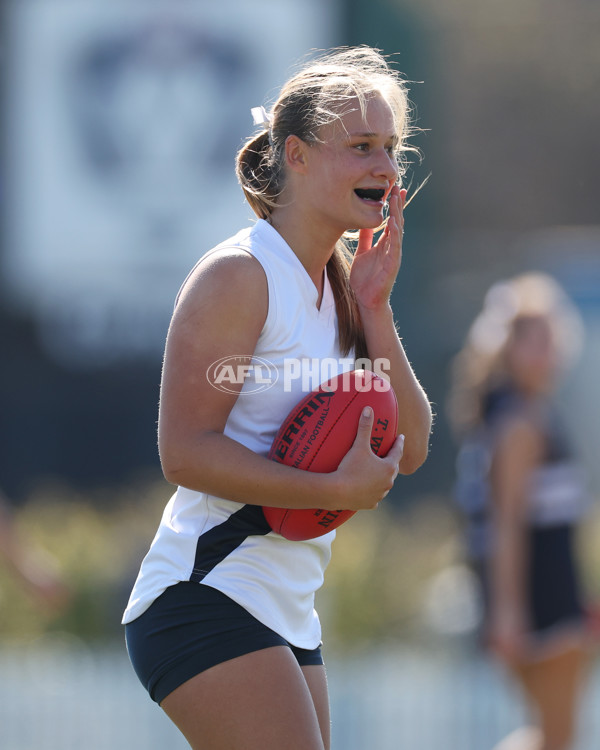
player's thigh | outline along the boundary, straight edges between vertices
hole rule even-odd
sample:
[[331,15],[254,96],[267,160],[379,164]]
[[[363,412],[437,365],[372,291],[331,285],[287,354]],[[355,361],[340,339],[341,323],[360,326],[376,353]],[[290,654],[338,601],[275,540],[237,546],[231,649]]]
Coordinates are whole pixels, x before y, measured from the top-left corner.
[[323,665],[310,665],[301,667],[312,697],[313,702],[317,715],[325,750],[329,750],[331,727],[330,710],[328,689],[325,666]]
[[256,651],[219,664],[197,675],[180,686],[162,701],[161,706],[184,735],[194,750],[324,750],[318,716],[306,678],[289,648],[278,646]]

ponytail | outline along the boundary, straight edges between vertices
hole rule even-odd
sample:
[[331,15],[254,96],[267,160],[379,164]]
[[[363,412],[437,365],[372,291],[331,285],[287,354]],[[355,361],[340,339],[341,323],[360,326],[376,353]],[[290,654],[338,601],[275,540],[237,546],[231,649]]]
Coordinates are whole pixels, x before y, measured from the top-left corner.
[[276,199],[280,191],[279,180],[280,169],[273,158],[269,135],[269,130],[265,130],[257,135],[250,138],[238,153],[236,161],[236,173],[246,199],[255,213],[259,218],[267,220],[276,204]]

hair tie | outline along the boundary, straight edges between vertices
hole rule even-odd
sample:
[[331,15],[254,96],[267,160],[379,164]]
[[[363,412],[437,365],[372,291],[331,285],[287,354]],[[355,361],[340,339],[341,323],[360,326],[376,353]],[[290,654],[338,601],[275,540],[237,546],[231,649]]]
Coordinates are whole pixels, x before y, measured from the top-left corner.
[[264,106],[260,106],[251,108],[251,112],[253,119],[255,125],[265,125],[269,128],[271,121],[271,119]]

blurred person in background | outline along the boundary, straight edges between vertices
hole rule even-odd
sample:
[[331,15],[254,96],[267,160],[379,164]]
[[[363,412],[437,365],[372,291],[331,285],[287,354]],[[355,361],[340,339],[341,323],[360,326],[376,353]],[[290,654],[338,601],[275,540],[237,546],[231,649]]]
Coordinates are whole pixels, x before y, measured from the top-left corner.
[[[181,287],[167,339],[159,411],[159,447],[164,476],[179,487],[165,510],[157,535],[143,563],[124,616],[128,651],[139,679],[194,748],[254,750],[328,750],[330,743],[328,692],[314,594],[321,585],[336,531],[305,541],[291,541],[271,531],[260,507],[373,509],[390,490],[398,472],[413,473],[427,456],[431,417],[430,405],[409,364],[396,330],[388,298],[400,267],[405,192],[398,184],[407,147],[408,109],[405,86],[378,51],[363,47],[335,51],[310,63],[286,83],[270,114],[258,107],[260,129],[238,153],[238,178],[258,221],[204,256]],[[284,418],[305,394],[304,378],[288,381],[284,374],[286,360],[331,359],[343,372],[344,362],[359,356],[390,361],[389,375],[399,403],[399,436],[385,459],[376,457],[370,449],[372,409],[361,416],[356,441],[335,472],[324,474],[301,471],[267,459],[268,450]],[[282,374],[269,388],[248,393],[256,384],[256,371],[227,391],[214,388],[206,374],[220,358],[252,355],[268,360]],[[346,231],[360,229],[357,251],[351,258],[341,240]],[[390,219],[374,245],[373,232],[384,223],[387,199]]]
[[484,642],[506,666],[522,689],[537,720],[536,726],[521,728],[502,741],[496,750],[567,750],[574,741],[579,698],[588,657],[588,637],[576,543],[577,527],[587,506],[586,484],[553,399],[559,380],[581,340],[581,323],[573,306],[553,277],[531,272],[494,285],[486,295],[484,307],[471,326],[466,342],[455,361],[449,408],[451,420],[462,441],[457,462],[457,499],[465,514],[468,554],[481,584],[484,607]]
[[50,617],[59,614],[67,605],[70,599],[69,589],[60,577],[54,558],[19,530],[8,498],[0,489],[0,559],[12,575],[16,577],[24,591],[31,597],[44,615]]

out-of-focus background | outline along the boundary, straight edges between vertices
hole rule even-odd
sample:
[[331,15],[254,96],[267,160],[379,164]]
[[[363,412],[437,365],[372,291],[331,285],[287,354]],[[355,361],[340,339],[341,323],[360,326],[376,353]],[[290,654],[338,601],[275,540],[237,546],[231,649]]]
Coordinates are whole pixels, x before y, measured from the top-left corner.
[[[175,293],[199,255],[253,220],[234,178],[234,153],[253,128],[249,108],[270,102],[296,62],[316,49],[366,42],[394,55],[409,84],[420,133],[412,140],[424,156],[411,169],[413,187],[432,176],[407,209],[403,266],[393,299],[405,348],[437,411],[429,461],[416,475],[400,479],[384,508],[357,516],[339,531],[326,584],[319,596],[331,685],[334,750],[411,748],[485,750],[522,721],[522,704],[503,674],[475,645],[480,606],[461,551],[460,520],[452,501],[455,452],[445,413],[450,364],[491,282],[533,267],[550,272],[564,285],[584,318],[585,348],[561,391],[562,408],[589,471],[593,498],[600,492],[600,398],[600,149],[600,4],[586,0],[445,0],[220,0],[6,0],[0,7],[0,338],[0,490],[7,496],[0,568],[0,746],[9,750],[180,748],[187,746],[138,684],[125,655],[120,619],[135,574],[172,490],[161,477],[155,435],[162,350]],[[590,599],[600,598],[600,523],[594,506],[582,537],[582,559]],[[594,664],[584,703],[578,750],[599,746],[600,672]]]

